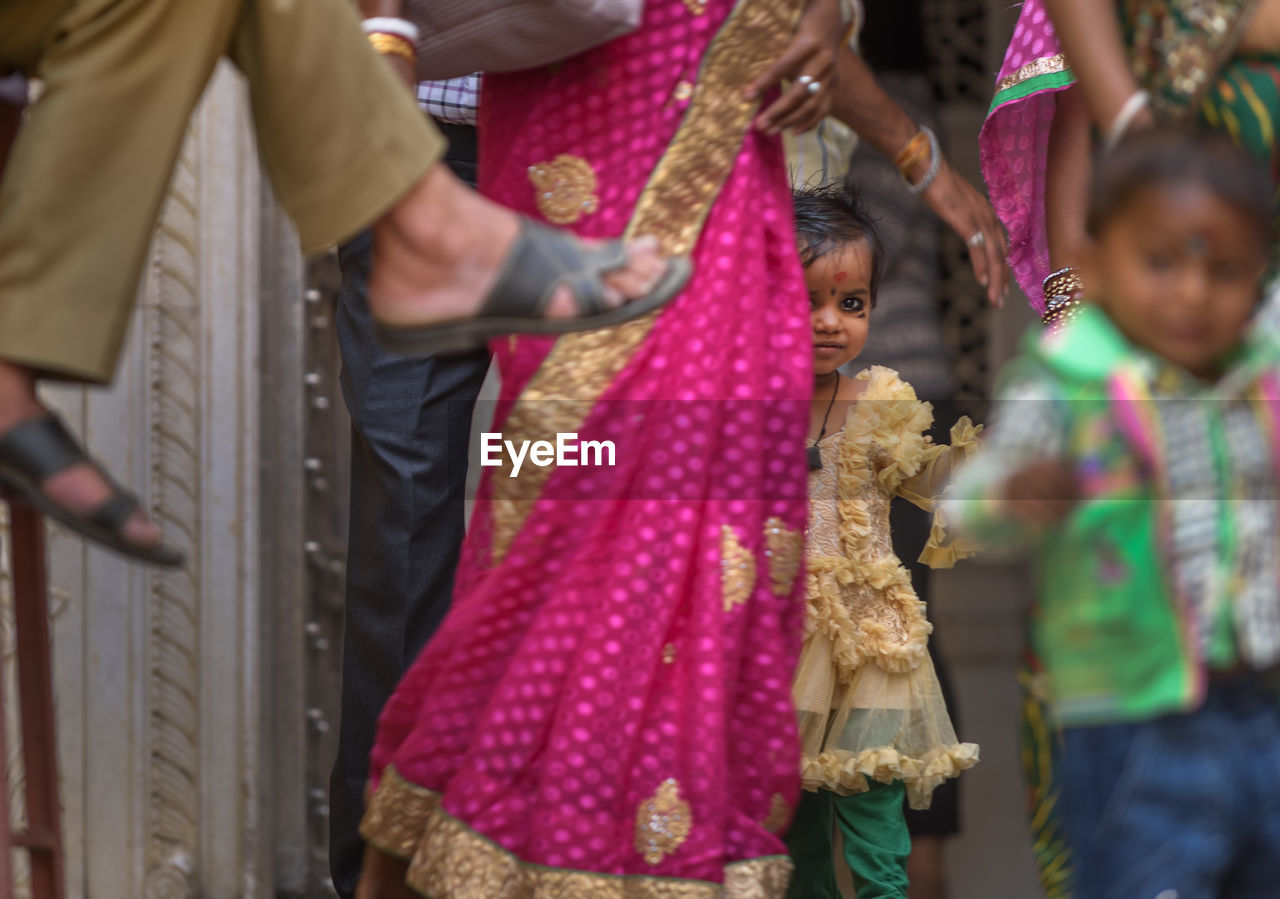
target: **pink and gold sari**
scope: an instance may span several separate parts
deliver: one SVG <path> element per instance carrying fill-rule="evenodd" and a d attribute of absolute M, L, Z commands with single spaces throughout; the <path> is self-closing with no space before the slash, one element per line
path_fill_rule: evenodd
<path fill-rule="evenodd" d="M 1016 279 L 1037 313 L 1044 313 L 1043 280 L 1050 272 L 1045 220 L 1045 170 L 1050 133 L 1056 108 L 1056 94 L 1074 84 L 1074 76 L 1066 64 L 1051 21 L 1042 0 L 1025 0 L 996 82 L 994 96 L 980 135 L 981 165 L 993 206 L 1009 234 L 1009 262 Z"/>
<path fill-rule="evenodd" d="M 495 346 L 504 384 L 493 430 L 514 441 L 572 433 L 616 446 L 615 465 L 486 470 L 448 617 L 384 709 L 372 761 L 372 796 L 361 832 L 379 849 L 410 861 L 408 883 L 430 897 L 770 897 L 784 894 L 789 867 L 780 838 L 799 792 L 799 752 L 789 687 L 803 621 L 802 540 L 807 511 L 804 447 L 811 379 L 810 334 L 781 144 L 749 128 L 755 106 L 742 98 L 744 87 L 787 45 L 801 0 L 649 0 L 638 32 L 550 69 L 487 77 L 481 115 L 482 190 L 523 213 L 594 236 L 655 233 L 670 253 L 692 253 L 696 273 L 684 294 L 660 314 L 619 328 L 559 339 L 523 338 Z"/>

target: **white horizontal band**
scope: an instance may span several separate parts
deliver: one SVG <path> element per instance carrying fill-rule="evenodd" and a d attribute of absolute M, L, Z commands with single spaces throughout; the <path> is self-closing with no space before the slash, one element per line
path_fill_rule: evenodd
<path fill-rule="evenodd" d="M 418 41 L 420 33 L 418 27 L 407 19 L 392 17 L 372 17 L 362 20 L 362 26 L 365 33 L 384 33 L 403 37 L 415 45 Z"/>

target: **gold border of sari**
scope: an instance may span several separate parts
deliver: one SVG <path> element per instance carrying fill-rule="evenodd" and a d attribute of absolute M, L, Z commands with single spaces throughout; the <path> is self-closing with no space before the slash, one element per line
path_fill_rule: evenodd
<path fill-rule="evenodd" d="M 1040 77 L 1049 74 L 1057 74 L 1068 70 L 1064 55 L 1059 53 L 1052 56 L 1038 58 L 1005 76 L 996 83 L 994 93 L 998 94 L 1031 79 Z"/>
<path fill-rule="evenodd" d="M 359 832 L 368 842 L 386 854 L 410 862 L 405 881 L 414 890 L 430 897 L 483 896 L 487 899 L 518 899 L 529 896 L 554 896 L 560 899 L 775 899 L 785 894 L 792 866 L 786 856 L 770 856 L 726 864 L 723 884 L 667 877 L 640 875 L 614 875 L 529 864 L 471 829 L 440 806 L 440 794 L 415 786 L 388 766 L 377 791 L 372 796 Z"/>
<path fill-rule="evenodd" d="M 666 255 L 685 255 L 693 250 L 716 197 L 730 174 L 758 105 L 743 96 L 745 87 L 784 50 L 795 28 L 803 3 L 799 0 L 740 0 L 704 53 L 699 77 L 684 118 L 642 192 L 627 230 L 627 236 L 656 235 Z M 557 433 L 576 433 L 598 400 L 650 332 L 659 312 L 616 327 L 561 336 L 515 403 L 502 426 L 503 437 L 514 441 L 546 439 Z M 525 468 L 518 479 L 509 477 L 511 462 L 505 458 L 493 474 L 493 515 L 492 562 L 500 563 L 522 526 L 555 467 Z"/>

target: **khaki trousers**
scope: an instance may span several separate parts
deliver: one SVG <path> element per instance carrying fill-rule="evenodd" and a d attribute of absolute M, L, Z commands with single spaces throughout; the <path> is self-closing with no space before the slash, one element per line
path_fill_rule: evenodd
<path fill-rule="evenodd" d="M 368 45 L 348 0 L 0 0 L 0 69 L 14 67 L 44 80 L 44 92 L 19 134 L 0 185 L 0 359 L 32 367 L 47 376 L 106 383 L 112 377 L 155 225 L 190 115 L 220 57 L 228 56 L 247 77 L 260 157 L 278 198 L 296 225 L 305 252 L 317 251 L 357 232 L 383 214 L 443 153 L 445 142 L 417 108 L 411 93 Z"/>

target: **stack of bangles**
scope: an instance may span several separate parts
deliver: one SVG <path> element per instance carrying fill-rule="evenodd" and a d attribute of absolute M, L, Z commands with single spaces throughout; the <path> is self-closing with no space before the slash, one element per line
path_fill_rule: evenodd
<path fill-rule="evenodd" d="M 1047 276 L 1043 283 L 1043 291 L 1045 299 L 1045 310 L 1042 316 L 1042 325 L 1051 330 L 1057 330 L 1078 314 L 1083 300 L 1083 283 L 1077 269 L 1073 267 L 1065 267 Z"/>
<path fill-rule="evenodd" d="M 928 126 L 921 126 L 919 130 L 898 153 L 894 158 L 894 162 L 912 192 L 918 194 L 924 191 L 931 185 L 938 175 L 942 158 L 941 148 L 936 134 Z M 928 167 L 919 181 L 913 182 L 910 175 L 920 164 L 927 160 Z"/>
<path fill-rule="evenodd" d="M 403 18 L 385 17 L 373 17 L 362 20 L 362 26 L 373 48 L 380 54 L 398 56 L 408 61 L 412 66 L 416 61 L 417 43 L 419 36 L 419 29 L 411 22 Z"/>

